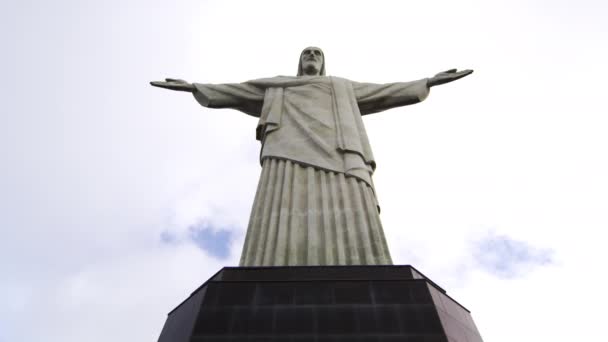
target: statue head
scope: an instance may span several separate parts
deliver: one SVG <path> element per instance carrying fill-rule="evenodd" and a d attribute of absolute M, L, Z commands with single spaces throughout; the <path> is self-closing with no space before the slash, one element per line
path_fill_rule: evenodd
<path fill-rule="evenodd" d="M 320 48 L 316 47 L 307 47 L 302 51 L 300 56 L 298 68 L 298 72 L 297 76 L 301 76 L 308 75 L 312 76 L 316 75 L 325 76 L 325 60 L 323 52 Z"/>

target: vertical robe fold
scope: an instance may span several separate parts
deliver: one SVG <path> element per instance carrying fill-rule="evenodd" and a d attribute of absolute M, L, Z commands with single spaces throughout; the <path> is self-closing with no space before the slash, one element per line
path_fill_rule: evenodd
<path fill-rule="evenodd" d="M 293 77 L 280 76 L 237 84 L 196 84 L 195 98 L 201 105 L 212 108 L 232 108 L 260 118 L 255 136 L 262 144 L 260 155 L 262 173 L 253 206 L 240 264 L 246 266 L 371 264 L 390 264 L 391 260 L 379 217 L 372 179 L 375 163 L 361 116 L 395 107 L 416 103 L 425 99 L 429 92 L 426 79 L 412 82 L 383 84 L 359 83 L 336 77 L 313 76 Z"/>

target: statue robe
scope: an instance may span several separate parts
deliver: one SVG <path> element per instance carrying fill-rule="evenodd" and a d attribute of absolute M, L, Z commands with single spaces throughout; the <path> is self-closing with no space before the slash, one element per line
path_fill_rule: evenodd
<path fill-rule="evenodd" d="M 375 163 L 361 116 L 395 107 L 417 103 L 425 99 L 429 91 L 426 79 L 412 82 L 383 84 L 359 83 L 336 77 L 314 76 L 288 77 L 280 76 L 235 84 L 196 84 L 195 98 L 201 105 L 212 108 L 232 108 L 259 118 L 256 137 L 262 144 L 260 155 L 262 171 L 249 223 L 240 263 L 241 266 L 320 265 L 372 265 L 392 263 L 379 217 L 379 210 L 372 180 Z"/>

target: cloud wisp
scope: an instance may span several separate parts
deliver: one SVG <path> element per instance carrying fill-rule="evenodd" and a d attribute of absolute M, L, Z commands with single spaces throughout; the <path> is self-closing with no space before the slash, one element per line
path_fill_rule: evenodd
<path fill-rule="evenodd" d="M 494 233 L 489 233 L 487 235 L 472 241 L 473 257 L 476 265 L 485 271 L 501 278 L 514 278 L 522 276 L 537 267 L 554 264 L 553 250 L 548 249 L 538 248 L 524 241 L 517 240 L 505 235 L 501 235 Z"/>
<path fill-rule="evenodd" d="M 183 236 L 181 236 L 176 233 L 166 230 L 160 233 L 160 240 L 163 244 L 176 245 L 186 242 L 190 242 L 203 251 L 211 256 L 223 260 L 230 258 L 230 252 L 231 244 L 234 238 L 233 233 L 234 229 L 230 227 L 216 227 L 206 221 L 202 221 L 187 228 Z"/>

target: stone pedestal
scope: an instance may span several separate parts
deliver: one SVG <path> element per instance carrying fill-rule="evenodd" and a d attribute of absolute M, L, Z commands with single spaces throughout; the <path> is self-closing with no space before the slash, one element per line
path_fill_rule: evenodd
<path fill-rule="evenodd" d="M 297 267 L 227 267 L 222 269 L 170 313 L 159 338 L 159 342 L 226 342 L 241 341 L 260 342 L 297 341 L 326 342 L 352 341 L 467 342 L 483 342 L 468 310 L 448 296 L 446 292 L 411 266 L 301 266 Z"/>

